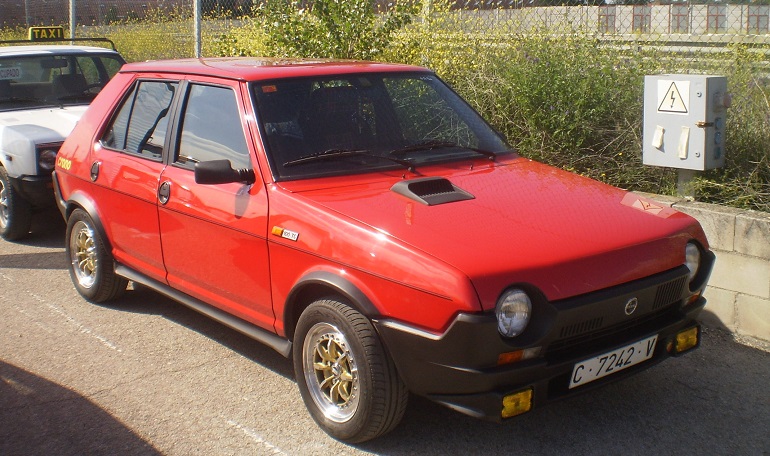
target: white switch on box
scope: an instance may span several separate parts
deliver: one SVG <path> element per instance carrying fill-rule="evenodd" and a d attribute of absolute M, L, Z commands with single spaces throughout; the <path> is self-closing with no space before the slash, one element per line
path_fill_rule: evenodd
<path fill-rule="evenodd" d="M 652 146 L 657 149 L 662 150 L 663 146 L 663 142 L 665 130 L 662 126 L 657 126 L 653 136 L 652 141 Z"/>
<path fill-rule="evenodd" d="M 681 160 L 686 160 L 688 156 L 688 152 L 690 133 L 690 128 L 686 126 L 681 126 L 681 133 L 679 141 L 678 150 L 678 155 Z"/>

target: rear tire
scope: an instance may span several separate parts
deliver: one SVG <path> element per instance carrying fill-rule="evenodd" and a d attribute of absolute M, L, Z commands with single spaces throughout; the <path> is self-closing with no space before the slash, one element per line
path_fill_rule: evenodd
<path fill-rule="evenodd" d="M 128 281 L 114 273 L 114 259 L 111 253 L 107 250 L 99 232 L 95 227 L 94 222 L 86 212 L 77 208 L 68 218 L 65 249 L 69 262 L 69 272 L 76 289 L 88 301 L 99 303 L 115 299 L 125 292 Z"/>
<path fill-rule="evenodd" d="M 6 170 L 3 166 L 0 166 L 0 236 L 4 239 L 10 241 L 14 241 L 22 239 L 28 235 L 30 230 L 32 218 L 32 208 L 29 202 L 23 199 L 19 193 L 12 186 Z"/>
<path fill-rule="evenodd" d="M 383 435 L 394 429 L 401 421 L 407 405 L 408 391 L 398 375 L 394 363 L 384 349 L 370 321 L 364 316 L 346 304 L 331 299 L 313 302 L 299 317 L 293 348 L 295 374 L 302 397 L 312 417 L 323 430 L 336 439 L 350 443 L 360 443 Z"/>

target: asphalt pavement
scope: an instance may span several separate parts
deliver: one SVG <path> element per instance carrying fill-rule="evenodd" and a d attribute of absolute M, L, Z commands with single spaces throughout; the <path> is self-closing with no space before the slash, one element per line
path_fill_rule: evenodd
<path fill-rule="evenodd" d="M 700 349 L 679 358 L 669 360 L 624 381 L 537 409 L 501 425 L 477 420 L 413 396 L 403 421 L 395 431 L 376 441 L 350 447 L 323 434 L 307 414 L 296 386 L 291 362 L 265 346 L 146 289 L 130 290 L 123 299 L 108 305 L 90 305 L 77 294 L 70 280 L 64 253 L 64 224 L 54 215 L 37 218 L 34 237 L 20 243 L 0 242 L 0 455 L 342 455 L 346 454 L 439 455 L 479 454 L 608 455 L 770 455 L 770 353 L 762 342 L 751 346 L 736 342 L 729 333 L 707 327 Z"/>

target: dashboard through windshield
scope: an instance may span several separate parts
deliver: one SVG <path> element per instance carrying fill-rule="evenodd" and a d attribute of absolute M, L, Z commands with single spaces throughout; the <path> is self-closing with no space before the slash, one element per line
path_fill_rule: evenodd
<path fill-rule="evenodd" d="M 282 180 L 359 173 L 398 168 L 408 168 L 435 163 L 486 156 L 493 159 L 496 155 L 510 152 L 510 147 L 475 111 L 437 77 L 429 73 L 399 73 L 371 74 L 367 73 L 325 78 L 297 78 L 254 84 L 252 89 L 269 158 L 276 178 Z"/>

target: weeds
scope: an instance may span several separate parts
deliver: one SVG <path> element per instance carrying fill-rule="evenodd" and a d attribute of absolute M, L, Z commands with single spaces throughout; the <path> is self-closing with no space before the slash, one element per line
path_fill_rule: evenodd
<path fill-rule="evenodd" d="M 764 71 L 765 52 L 746 46 L 735 46 L 706 60 L 696 54 L 684 57 L 659 51 L 653 43 L 626 48 L 613 46 L 567 24 L 560 32 L 538 30 L 534 25 L 506 23 L 479 33 L 446 0 L 433 0 L 430 10 L 410 23 L 404 16 L 394 17 L 390 23 L 374 16 L 360 0 L 323 0 L 326 10 L 300 13 L 279 9 L 291 3 L 267 2 L 278 10 L 265 10 L 239 19 L 211 16 L 203 24 L 204 55 L 248 55 L 374 58 L 431 67 L 486 117 L 523 155 L 631 190 L 673 195 L 676 187 L 676 170 L 641 165 L 644 75 L 667 73 L 721 74 L 727 77 L 733 103 L 728 112 L 725 168 L 701 173 L 694 184 L 700 201 L 770 212 L 770 85 Z M 189 57 L 193 55 L 192 20 L 188 11 L 160 11 L 152 22 L 133 20 L 88 29 L 86 35 L 102 34 L 111 37 L 128 61 L 164 58 Z M 23 39 L 27 32 L 16 29 L 0 30 L 0 39 Z M 324 44 L 318 39 L 318 26 L 330 40 Z M 360 11 L 358 19 L 345 17 Z"/>

